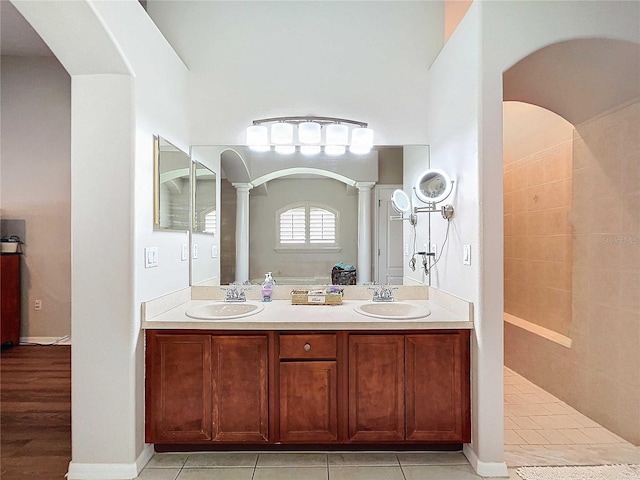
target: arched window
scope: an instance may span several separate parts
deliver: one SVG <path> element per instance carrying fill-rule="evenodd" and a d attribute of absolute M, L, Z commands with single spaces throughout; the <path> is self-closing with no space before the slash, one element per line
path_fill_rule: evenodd
<path fill-rule="evenodd" d="M 277 212 L 277 244 L 279 248 L 290 249 L 319 249 L 323 250 L 339 248 L 338 239 L 338 212 L 324 205 L 305 203 L 286 206 Z"/>

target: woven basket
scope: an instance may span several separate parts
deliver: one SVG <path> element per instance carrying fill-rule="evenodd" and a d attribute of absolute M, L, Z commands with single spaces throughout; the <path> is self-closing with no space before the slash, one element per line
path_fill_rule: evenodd
<path fill-rule="evenodd" d="M 316 293 L 315 291 L 303 290 L 292 290 L 291 295 L 292 305 L 338 305 L 342 304 L 342 293 Z"/>

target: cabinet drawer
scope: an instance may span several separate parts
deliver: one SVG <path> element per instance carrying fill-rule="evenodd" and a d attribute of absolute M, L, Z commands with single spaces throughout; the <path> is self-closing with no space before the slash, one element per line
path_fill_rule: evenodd
<path fill-rule="evenodd" d="M 336 359 L 336 334 L 285 334 L 279 336 L 280 354 L 280 359 Z"/>

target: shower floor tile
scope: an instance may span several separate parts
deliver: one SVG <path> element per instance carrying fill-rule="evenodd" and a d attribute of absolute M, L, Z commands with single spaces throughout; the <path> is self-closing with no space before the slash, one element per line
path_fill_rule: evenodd
<path fill-rule="evenodd" d="M 511 370 L 505 367 L 504 373 L 505 383 L 505 461 L 509 467 L 541 465 L 586 465 L 620 463 L 640 463 L 640 447 L 635 446 L 609 431 L 597 423 Z"/>

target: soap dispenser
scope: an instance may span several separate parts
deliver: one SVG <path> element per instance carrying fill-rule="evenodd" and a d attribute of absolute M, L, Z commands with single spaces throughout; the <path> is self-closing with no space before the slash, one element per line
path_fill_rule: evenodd
<path fill-rule="evenodd" d="M 272 299 L 273 289 L 275 282 L 272 277 L 272 272 L 267 272 L 265 275 L 265 279 L 262 285 L 262 302 L 270 302 Z"/>

